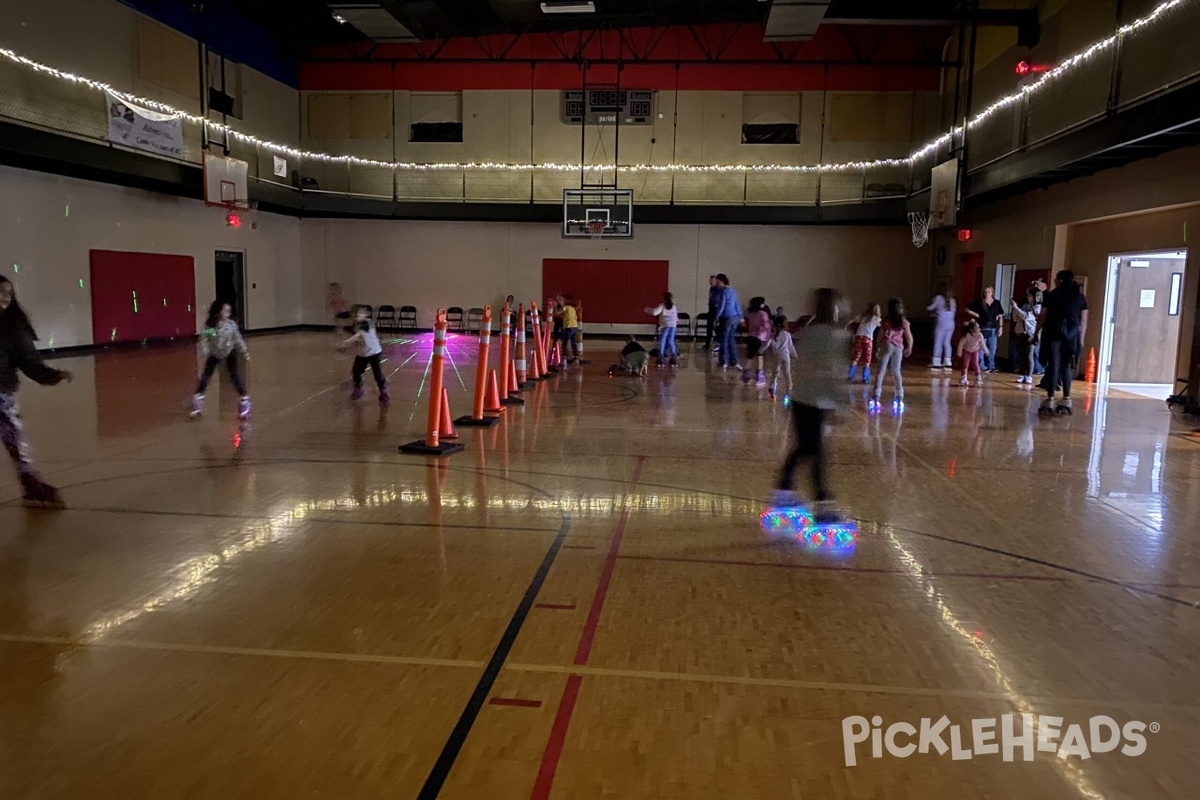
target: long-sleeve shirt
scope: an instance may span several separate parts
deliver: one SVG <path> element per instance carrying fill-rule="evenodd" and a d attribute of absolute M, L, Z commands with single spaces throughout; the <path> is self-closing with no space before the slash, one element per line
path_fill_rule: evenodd
<path fill-rule="evenodd" d="M 772 324 L 769 314 L 763 310 L 749 312 L 746 317 L 748 334 L 753 337 L 758 339 L 764 343 L 769 341 L 772 335 Z"/>
<path fill-rule="evenodd" d="M 356 354 L 361 357 L 370 357 L 382 353 L 382 347 L 374 323 L 368 319 L 365 328 L 360 326 L 356 333 L 346 341 L 346 345 L 353 348 Z"/>
<path fill-rule="evenodd" d="M 928 311 L 933 312 L 936 320 L 936 329 L 943 330 L 954 327 L 957 310 L 956 300 L 952 298 L 947 301 L 942 295 L 938 295 L 927 308 Z"/>
<path fill-rule="evenodd" d="M 658 317 L 658 323 L 659 327 L 677 327 L 678 321 L 678 306 L 673 306 L 669 309 L 665 307 L 665 304 L 660 304 L 647 312 Z"/>
<path fill-rule="evenodd" d="M 834 409 L 846 403 L 845 380 L 845 355 L 849 340 L 849 334 L 839 326 L 818 323 L 807 326 L 796 335 L 796 345 L 799 377 L 795 385 L 792 401 L 803 405 L 824 409 Z"/>
<path fill-rule="evenodd" d="M 33 337 L 27 331 L 12 331 L 0 335 L 0 394 L 15 394 L 19 387 L 19 378 L 18 371 L 23 373 L 30 379 L 42 385 L 54 385 L 65 379 L 65 372 L 47 366 L 36 348 Z"/>
<path fill-rule="evenodd" d="M 710 286 L 708 296 L 708 306 L 710 313 L 714 312 L 719 309 L 721 302 L 721 297 L 723 292 L 723 288 L 719 286 Z"/>
<path fill-rule="evenodd" d="M 735 290 L 730 286 L 726 286 L 721 288 L 721 293 L 715 316 L 718 319 L 732 318 L 733 319 L 741 319 L 743 315 L 742 312 L 739 298 Z"/>
<path fill-rule="evenodd" d="M 248 349 L 236 322 L 230 319 L 219 322 L 216 328 L 205 328 L 201 337 L 201 352 L 207 357 L 214 357 L 220 359 L 227 358 L 236 349 L 244 356 L 248 356 Z"/>
<path fill-rule="evenodd" d="M 969 353 L 974 353 L 982 351 L 985 355 L 990 353 L 986 345 L 984 336 L 979 332 L 965 334 L 960 340 L 957 349 L 957 353 L 960 357 L 964 352 Z"/>
<path fill-rule="evenodd" d="M 792 357 L 797 356 L 797 351 L 794 341 L 790 332 L 785 329 L 780 329 L 773 334 L 768 344 L 768 352 L 781 361 L 789 363 Z"/>

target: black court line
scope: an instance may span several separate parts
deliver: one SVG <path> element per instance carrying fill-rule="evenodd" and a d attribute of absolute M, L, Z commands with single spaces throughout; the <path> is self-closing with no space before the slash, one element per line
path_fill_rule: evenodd
<path fill-rule="evenodd" d="M 571 518 L 564 514 L 561 526 L 556 537 L 531 581 L 499 641 L 481 676 L 418 795 L 416 800 L 433 800 L 438 797 L 461 750 L 532 608 L 535 600 L 557 556 L 570 529 Z"/>
<path fill-rule="evenodd" d="M 391 522 L 390 521 L 334 519 L 311 515 L 306 515 L 303 521 L 326 524 L 389 527 L 437 528 L 450 529 L 554 533 L 557 529 L 546 527 L 515 526 L 443 523 Z M 225 514 L 210 512 L 177 511 L 115 507 L 72 507 L 60 510 L 63 512 L 81 512 L 180 517 L 195 517 L 209 519 L 224 519 L 248 522 L 266 522 L 274 518 L 267 516 Z"/>

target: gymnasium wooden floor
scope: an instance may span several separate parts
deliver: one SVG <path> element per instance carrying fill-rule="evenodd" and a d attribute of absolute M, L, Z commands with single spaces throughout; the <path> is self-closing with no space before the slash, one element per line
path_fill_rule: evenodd
<path fill-rule="evenodd" d="M 679 370 L 639 380 L 605 376 L 614 343 L 588 342 L 594 364 L 539 385 L 495 429 L 459 431 L 468 450 L 440 463 L 397 453 L 397 445 L 422 433 L 430 337 L 391 345 L 392 409 L 347 400 L 348 359 L 334 352 L 332 334 L 296 333 L 251 338 L 252 423 L 236 424 L 233 394 L 219 377 L 206 418 L 190 423 L 183 412 L 197 366 L 193 346 L 64 357 L 77 381 L 51 390 L 26 384 L 21 393 L 36 460 L 71 505 L 64 513 L 26 513 L 11 469 L 0 471 L 0 798 L 322 798 L 571 799 L 988 798 L 1032 800 L 1199 797 L 1200 448 L 1157 400 L 1078 396 L 1074 418 L 1038 421 L 1035 400 L 1001 376 L 977 391 L 911 368 L 906 413 L 867 416 L 860 387 L 847 388 L 856 403 L 832 433 L 835 487 L 862 527 L 853 552 L 834 554 L 764 537 L 757 518 L 786 445 L 788 412 L 690 353 Z M 854 746 L 855 766 L 847 766 L 843 720 L 879 717 L 882 727 L 944 717 L 961 728 L 960 750 L 973 748 L 972 721 L 1025 713 L 1063 718 L 1058 740 L 1030 761 L 982 752 L 873 757 L 870 740 Z M 1057 757 L 1069 726 L 1100 716 L 1146 725 L 1144 753 Z M 456 415 L 467 412 L 475 340 L 456 337 L 448 376 Z"/>

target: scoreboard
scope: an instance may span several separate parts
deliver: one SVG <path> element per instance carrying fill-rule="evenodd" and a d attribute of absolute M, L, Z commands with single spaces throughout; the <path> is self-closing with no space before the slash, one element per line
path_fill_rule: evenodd
<path fill-rule="evenodd" d="M 562 97 L 562 121 L 568 124 L 595 124 L 647 125 L 653 122 L 654 91 L 645 90 L 589 89 L 564 91 Z"/>

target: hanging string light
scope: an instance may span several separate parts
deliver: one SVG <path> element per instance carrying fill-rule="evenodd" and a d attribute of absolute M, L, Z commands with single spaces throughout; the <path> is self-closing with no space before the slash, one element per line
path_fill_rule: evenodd
<path fill-rule="evenodd" d="M 433 171 L 566 172 L 614 170 L 621 173 L 688 174 L 760 173 L 765 174 L 823 174 L 907 167 L 946 148 L 969 130 L 982 124 L 1000 112 L 1043 90 L 1071 72 L 1113 49 L 1122 38 L 1138 32 L 1175 10 L 1197 0 L 1164 0 L 1149 13 L 1120 27 L 1112 34 L 1068 58 L 1018 90 L 993 102 L 968 120 L 916 149 L 907 157 L 803 165 L 783 164 L 692 165 L 686 164 L 646 164 L 603 166 L 557 163 L 442 162 L 426 163 L 382 161 L 350 155 L 315 152 L 268 140 L 152 99 L 130 94 L 108 84 L 37 62 L 6 48 L 0 48 L 0 57 L 36 73 L 112 95 L 123 101 L 202 126 L 211 134 L 222 136 L 274 153 L 303 161 L 415 172 Z"/>

